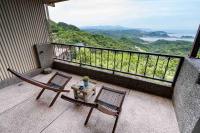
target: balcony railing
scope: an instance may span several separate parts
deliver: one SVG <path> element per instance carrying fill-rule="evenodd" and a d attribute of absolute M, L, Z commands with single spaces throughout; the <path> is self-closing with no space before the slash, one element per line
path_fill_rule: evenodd
<path fill-rule="evenodd" d="M 65 62 L 75 63 L 80 65 L 80 67 L 87 66 L 94 67 L 92 68 L 97 68 L 110 71 L 114 74 L 119 73 L 127 75 L 132 75 L 141 77 L 151 79 L 158 81 L 170 83 L 173 87 L 174 86 L 184 58 L 180 56 L 167 55 L 161 54 L 149 53 L 141 52 L 137 52 L 122 50 L 113 49 L 105 48 L 101 48 L 85 46 L 70 45 L 64 44 L 59 44 L 53 43 L 53 45 L 54 59 L 58 60 L 67 61 Z"/>

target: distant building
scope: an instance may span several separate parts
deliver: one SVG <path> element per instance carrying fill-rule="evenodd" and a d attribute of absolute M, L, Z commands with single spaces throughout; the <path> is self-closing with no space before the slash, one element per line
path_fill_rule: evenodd
<path fill-rule="evenodd" d="M 83 43 L 77 43 L 73 45 L 80 46 L 87 46 Z"/>

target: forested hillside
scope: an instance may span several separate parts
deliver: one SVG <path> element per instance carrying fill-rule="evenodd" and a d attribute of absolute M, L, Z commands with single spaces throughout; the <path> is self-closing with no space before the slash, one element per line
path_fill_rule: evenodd
<path fill-rule="evenodd" d="M 68 44 L 83 43 L 88 46 L 101 47 L 110 48 L 121 49 L 137 50 L 134 46 L 140 44 L 134 43 L 125 44 L 122 40 L 116 40 L 110 37 L 104 36 L 106 35 L 93 34 L 83 31 L 78 28 L 74 26 L 62 23 L 63 22 L 56 23 L 52 21 L 50 23 L 50 27 L 52 34 L 54 43 L 55 42 L 65 43 Z"/>
<path fill-rule="evenodd" d="M 91 33 L 97 34 L 101 34 L 106 35 L 117 38 L 126 37 L 130 38 L 135 37 L 147 37 L 145 36 L 152 37 L 169 37 L 169 36 L 166 32 L 162 31 L 146 31 L 138 29 L 113 29 L 109 30 L 103 29 L 95 29 L 91 27 L 91 29 L 86 29 L 84 28 L 82 29 Z"/>
<path fill-rule="evenodd" d="M 165 54 L 180 55 L 186 55 L 188 54 L 190 49 L 191 49 L 192 44 L 191 42 L 183 41 L 172 41 L 160 40 L 153 42 L 147 42 L 137 37 L 142 34 L 144 34 L 142 35 L 153 36 L 168 36 L 166 33 L 161 31 L 157 32 L 147 32 L 143 33 L 136 30 L 124 30 L 126 31 L 121 30 L 121 32 L 112 30 L 113 31 L 98 31 L 98 32 L 94 30 L 92 31 L 88 31 L 80 30 L 78 27 L 61 22 L 57 23 L 50 21 L 50 28 L 52 33 L 53 41 L 56 42 L 69 44 L 82 43 L 87 46 L 110 48 L 128 50 L 147 52 L 152 52 Z M 137 35 L 135 37 L 133 33 Z"/>

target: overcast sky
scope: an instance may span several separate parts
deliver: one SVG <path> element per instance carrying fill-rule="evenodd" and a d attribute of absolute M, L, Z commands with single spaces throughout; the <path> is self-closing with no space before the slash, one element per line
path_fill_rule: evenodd
<path fill-rule="evenodd" d="M 68 1 L 57 3 L 55 7 L 49 7 L 50 18 L 57 22 L 64 22 L 78 26 L 87 26 L 108 25 L 119 25 L 127 27 L 136 28 L 164 29 L 187 29 L 196 30 L 200 22 L 200 0 L 72 0 Z"/>

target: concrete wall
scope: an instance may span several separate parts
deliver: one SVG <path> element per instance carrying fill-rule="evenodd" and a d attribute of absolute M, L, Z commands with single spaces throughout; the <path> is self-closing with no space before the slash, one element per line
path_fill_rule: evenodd
<path fill-rule="evenodd" d="M 172 98 L 173 88 L 172 88 L 168 86 L 157 84 L 150 81 L 147 81 L 139 79 L 133 78 L 128 75 L 127 76 L 118 74 L 117 73 L 113 74 L 111 73 L 113 72 L 102 71 L 92 68 L 88 68 L 83 66 L 81 67 L 78 65 L 73 65 L 63 61 L 54 61 L 53 66 L 53 68 L 64 71 L 69 73 L 73 73 L 79 75 L 84 76 L 86 75 L 91 77 L 89 78 L 91 78 L 101 81 L 113 84 L 131 89 L 132 89 L 145 92 L 156 95 L 169 98 Z"/>
<path fill-rule="evenodd" d="M 53 45 L 51 44 L 44 44 L 40 45 L 42 44 L 39 44 L 35 45 L 36 50 L 39 63 L 39 67 L 41 68 L 45 68 L 52 67 L 53 61 L 54 60 L 53 57 Z"/>
<path fill-rule="evenodd" d="M 181 133 L 192 133 L 193 130 L 195 126 L 198 127 L 197 122 L 200 116 L 200 85 L 197 83 L 199 79 L 198 79 L 200 71 L 200 60 L 196 59 L 192 59 L 186 58 L 181 69 L 179 76 L 174 89 L 173 99 L 174 107 L 176 114 L 179 127 Z"/>

